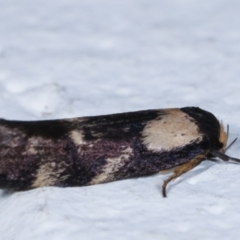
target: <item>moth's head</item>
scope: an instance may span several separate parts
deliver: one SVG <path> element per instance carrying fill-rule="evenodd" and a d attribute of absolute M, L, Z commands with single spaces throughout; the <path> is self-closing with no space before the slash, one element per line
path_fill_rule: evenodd
<path fill-rule="evenodd" d="M 229 127 L 227 124 L 227 131 L 226 133 L 223 126 L 220 122 L 220 128 L 219 141 L 221 144 L 222 145 L 220 149 L 216 150 L 211 150 L 210 153 L 216 157 L 217 157 L 225 161 L 234 160 L 232 161 L 240 162 L 240 159 L 234 158 L 226 155 L 225 152 L 236 142 L 237 138 L 235 139 L 227 146 L 227 143 L 229 131 Z"/>

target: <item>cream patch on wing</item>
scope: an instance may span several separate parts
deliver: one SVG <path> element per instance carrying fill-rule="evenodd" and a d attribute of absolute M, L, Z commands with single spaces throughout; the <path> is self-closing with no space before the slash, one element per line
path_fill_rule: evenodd
<path fill-rule="evenodd" d="M 166 115 L 163 115 L 147 123 L 143 130 L 142 136 L 143 142 L 147 147 L 148 150 L 159 151 L 165 150 L 169 151 L 174 148 L 181 147 L 194 141 L 202 141 L 202 136 L 199 132 L 198 127 L 195 123 L 195 120 L 185 113 L 178 109 L 170 109 L 165 111 Z"/>
<path fill-rule="evenodd" d="M 113 158 L 108 158 L 106 161 L 106 163 L 101 172 L 101 173 L 94 177 L 89 184 L 91 185 L 96 184 L 102 183 L 110 181 L 114 179 L 114 173 L 116 173 L 126 162 L 132 154 L 133 152 L 132 148 L 128 147 L 129 148 L 125 149 L 121 155 L 117 157 Z"/>
<path fill-rule="evenodd" d="M 70 136 L 72 140 L 76 145 L 80 145 L 85 143 L 84 138 L 84 137 L 81 131 L 73 130 L 75 131 L 70 132 Z"/>
<path fill-rule="evenodd" d="M 68 177 L 67 175 L 63 177 L 61 175 L 62 172 L 65 171 L 66 167 L 65 164 L 61 164 L 57 166 L 55 162 L 47 162 L 49 163 L 42 164 L 37 171 L 36 176 L 36 178 L 32 184 L 31 188 L 32 186 L 33 188 L 38 187 L 51 186 L 55 185 L 58 182 L 64 180 Z"/>
<path fill-rule="evenodd" d="M 25 151 L 22 152 L 22 155 L 35 155 L 39 154 L 44 151 L 45 148 L 49 148 L 50 145 L 51 147 L 52 141 L 51 139 L 45 139 L 41 137 L 34 137 L 36 136 L 28 138 L 27 143 L 25 146 Z"/>

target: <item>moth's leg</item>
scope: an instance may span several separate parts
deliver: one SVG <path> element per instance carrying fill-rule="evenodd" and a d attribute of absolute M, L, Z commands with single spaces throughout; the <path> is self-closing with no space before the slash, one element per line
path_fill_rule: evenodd
<path fill-rule="evenodd" d="M 166 197 L 166 189 L 167 185 L 169 182 L 192 169 L 201 163 L 206 157 L 203 155 L 199 155 L 195 157 L 190 161 L 189 162 L 182 165 L 174 169 L 174 171 L 173 175 L 169 177 L 169 178 L 165 180 L 162 186 L 162 191 L 163 197 Z"/>

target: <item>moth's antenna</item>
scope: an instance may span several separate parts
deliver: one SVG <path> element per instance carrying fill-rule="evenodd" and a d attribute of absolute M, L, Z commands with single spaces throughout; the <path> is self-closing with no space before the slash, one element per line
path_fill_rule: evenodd
<path fill-rule="evenodd" d="M 227 124 L 227 140 L 229 136 L 229 124 Z"/>
<path fill-rule="evenodd" d="M 238 138 L 236 138 L 224 149 L 223 153 L 224 153 L 236 142 Z"/>
<path fill-rule="evenodd" d="M 235 143 L 238 138 L 236 138 L 223 150 L 223 154 L 224 153 Z M 227 140 L 229 136 L 229 124 L 227 124 Z"/>
<path fill-rule="evenodd" d="M 229 156 L 224 153 L 219 152 L 215 150 L 212 150 L 210 153 L 224 161 L 227 161 L 232 160 L 238 162 L 240 162 L 240 159 L 234 158 Z"/>

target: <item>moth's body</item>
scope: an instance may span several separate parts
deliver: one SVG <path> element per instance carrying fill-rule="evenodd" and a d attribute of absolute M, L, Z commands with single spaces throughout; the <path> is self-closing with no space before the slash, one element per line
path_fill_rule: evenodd
<path fill-rule="evenodd" d="M 174 176 L 164 182 L 165 186 L 171 180 L 192 168 L 211 155 L 212 150 L 222 152 L 226 145 L 227 135 L 219 122 L 214 115 L 199 108 L 189 107 L 177 109 L 165 109 L 141 111 L 101 116 L 58 120 L 36 121 L 31 122 L 0 120 L 0 187 L 17 189 L 22 190 L 45 186 L 82 186 L 107 182 L 134 177 L 144 176 L 158 173 L 160 171 L 175 168 Z M 162 193 L 165 195 L 165 188 Z"/>

